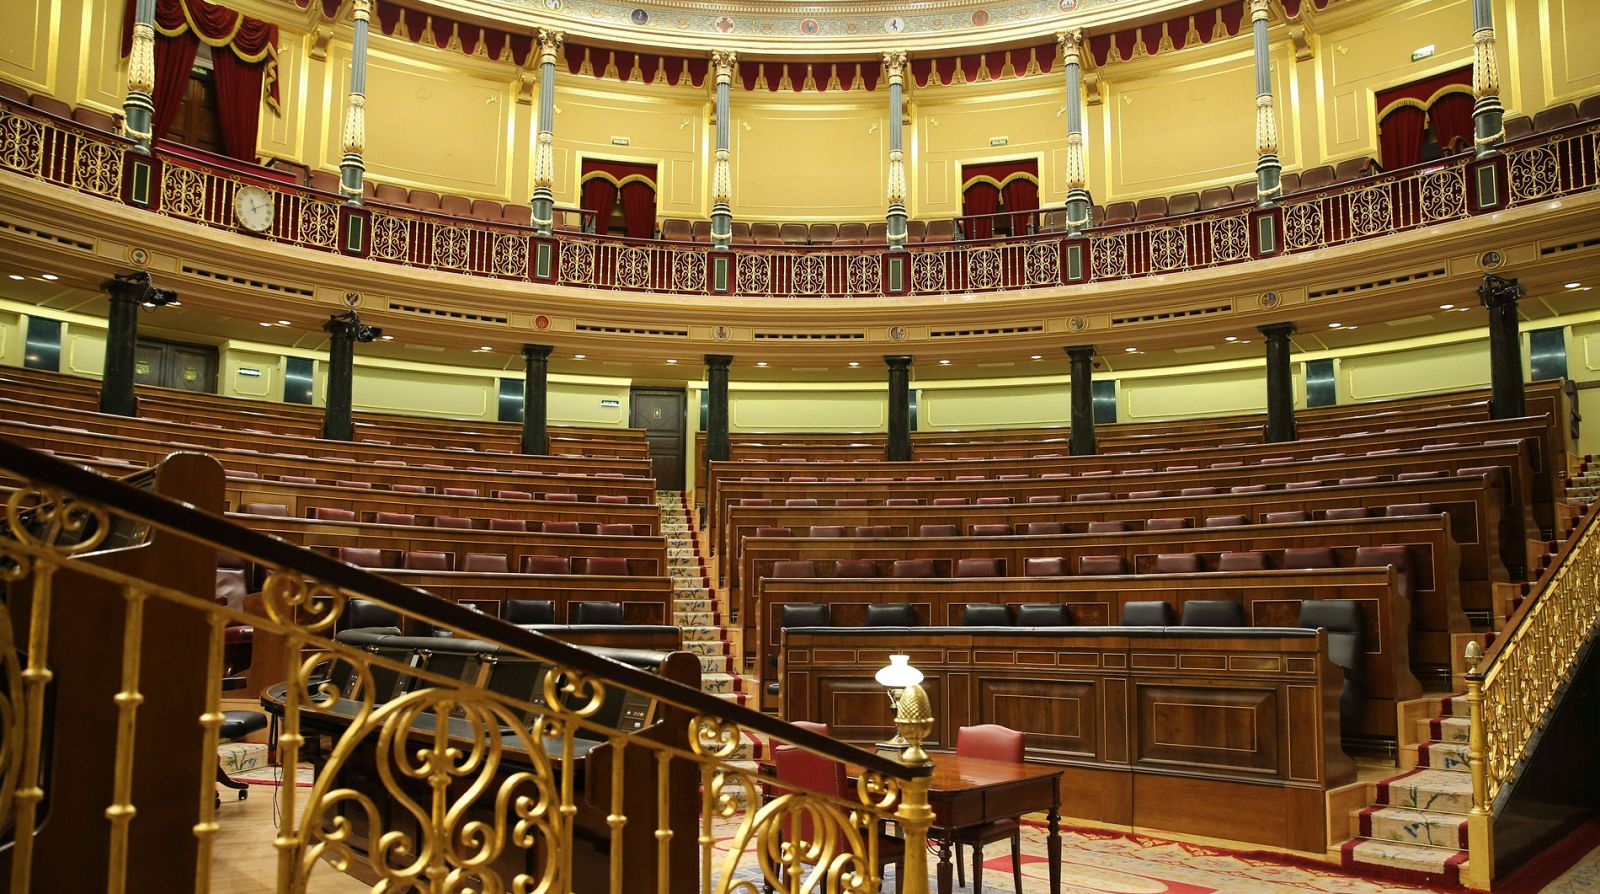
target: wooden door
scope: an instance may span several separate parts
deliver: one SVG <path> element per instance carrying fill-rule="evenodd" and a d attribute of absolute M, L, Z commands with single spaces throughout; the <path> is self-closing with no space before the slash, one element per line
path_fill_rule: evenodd
<path fill-rule="evenodd" d="M 685 479 L 685 417 L 686 395 L 682 389 L 648 388 L 633 388 L 631 394 L 630 427 L 645 430 L 651 453 L 653 472 L 659 490 L 682 490 Z"/>
<path fill-rule="evenodd" d="M 217 352 L 213 347 L 170 342 L 154 339 L 141 338 L 136 346 L 135 383 L 187 390 L 200 393 L 216 393 Z"/>

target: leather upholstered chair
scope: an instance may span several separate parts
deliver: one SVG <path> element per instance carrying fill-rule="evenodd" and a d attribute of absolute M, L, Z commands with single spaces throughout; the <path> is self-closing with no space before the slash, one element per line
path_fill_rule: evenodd
<path fill-rule="evenodd" d="M 962 626 L 975 627 L 1005 627 L 1014 625 L 1010 606 L 998 603 L 967 603 L 963 610 Z"/>
<path fill-rule="evenodd" d="M 570 560 L 566 557 L 542 555 L 524 555 L 521 560 L 521 572 L 529 574 L 562 575 L 571 574 Z"/>
<path fill-rule="evenodd" d="M 798 578 L 816 578 L 814 564 L 809 560 L 781 560 L 774 562 L 770 577 L 791 579 Z"/>
<path fill-rule="evenodd" d="M 1192 520 L 1187 518 L 1159 518 L 1146 520 L 1145 530 L 1149 531 L 1158 530 L 1179 530 L 1192 527 Z"/>
<path fill-rule="evenodd" d="M 569 623 L 573 625 L 620 625 L 625 623 L 622 603 L 612 601 L 577 601 L 569 604 Z"/>
<path fill-rule="evenodd" d="M 1004 560 L 999 558 L 981 557 L 958 558 L 955 568 L 955 578 L 970 578 L 1001 577 L 1005 576 Z"/>
<path fill-rule="evenodd" d="M 335 556 L 341 561 L 360 568 L 379 568 L 384 567 L 382 549 L 367 547 L 339 547 Z"/>
<path fill-rule="evenodd" d="M 410 570 L 444 571 L 450 570 L 450 558 L 447 553 L 439 551 L 411 551 L 404 554 L 403 567 Z"/>
<path fill-rule="evenodd" d="M 1230 600 L 1211 600 L 1191 599 L 1184 604 L 1181 625 L 1187 627 L 1247 627 L 1241 603 Z"/>
<path fill-rule="evenodd" d="M 398 630 L 400 624 L 399 616 L 394 610 L 370 600 L 360 599 L 351 599 L 347 605 L 342 620 L 344 629 L 391 628 Z"/>
<path fill-rule="evenodd" d="M 780 745 L 773 752 L 775 775 L 774 788 L 781 791 L 788 786 L 821 794 L 830 798 L 836 803 L 849 801 L 854 792 L 848 788 L 845 766 L 832 759 L 794 746 Z M 880 829 L 873 829 L 873 833 L 878 835 L 877 850 L 879 869 L 892 864 L 897 888 L 902 881 L 904 861 L 904 839 L 890 835 Z M 810 813 L 800 813 L 793 826 L 786 822 L 780 826 L 779 833 L 797 834 L 801 841 L 818 843 L 820 838 Z M 836 846 L 836 852 L 848 852 L 849 846 L 840 840 Z M 794 879 L 779 879 L 784 890 Z M 830 844 L 822 841 L 819 846 Z"/>
<path fill-rule="evenodd" d="M 497 553 L 468 553 L 464 555 L 461 570 L 465 572 L 486 573 L 509 573 L 509 562 L 506 555 Z"/>
<path fill-rule="evenodd" d="M 1121 575 L 1127 573 L 1124 560 L 1121 555 L 1087 555 L 1079 558 L 1079 575 Z"/>
<path fill-rule="evenodd" d="M 627 576 L 631 574 L 627 559 L 622 557 L 590 557 L 583 560 L 583 573 L 587 575 L 600 575 Z"/>
<path fill-rule="evenodd" d="M 1071 626 L 1072 622 L 1067 605 L 1055 603 L 1024 603 L 1017 608 L 1017 627 L 1048 627 Z"/>
<path fill-rule="evenodd" d="M 786 603 L 781 608 L 779 627 L 783 629 L 794 627 L 833 627 L 830 610 L 826 604 L 816 603 Z"/>
<path fill-rule="evenodd" d="M 1154 570 L 1157 573 L 1195 573 L 1201 571 L 1199 555 L 1192 553 L 1164 553 L 1155 555 Z"/>
<path fill-rule="evenodd" d="M 836 561 L 833 578 L 874 578 L 878 576 L 875 563 L 869 559 L 843 559 Z"/>
<path fill-rule="evenodd" d="M 1029 557 L 1024 559 L 1024 577 L 1053 577 L 1066 576 L 1068 572 L 1065 559 L 1061 557 Z"/>
<path fill-rule="evenodd" d="M 899 579 L 932 578 L 937 576 L 935 562 L 931 559 L 925 558 L 895 559 L 891 567 L 891 577 Z"/>
<path fill-rule="evenodd" d="M 956 537 L 960 535 L 959 528 L 952 524 L 924 524 L 918 528 L 918 536 L 923 538 L 936 537 Z"/>
<path fill-rule="evenodd" d="M 972 847 L 973 894 L 982 894 L 982 850 L 986 844 L 1007 840 L 1011 841 L 1013 875 L 1015 894 L 1022 894 L 1020 820 L 1019 816 L 1005 818 L 958 830 L 955 834 L 956 855 L 954 859 L 960 875 L 966 862 L 961 852 L 964 847 Z M 958 728 L 956 750 L 957 756 L 1020 764 L 1025 760 L 1026 742 L 1024 733 L 1000 725 L 986 724 Z M 963 887 L 966 883 L 963 878 L 958 880 Z"/>
<path fill-rule="evenodd" d="M 1317 569 L 1338 567 L 1332 549 L 1325 547 L 1298 547 L 1286 548 L 1282 553 L 1280 567 L 1287 569 Z"/>
<path fill-rule="evenodd" d="M 874 603 L 868 605 L 864 627 L 909 627 L 922 626 L 913 606 L 903 603 Z"/>
<path fill-rule="evenodd" d="M 509 623 L 523 625 L 556 624 L 554 600 L 515 599 L 506 601 L 502 618 Z"/>
<path fill-rule="evenodd" d="M 1219 556 L 1218 565 L 1218 570 L 1223 572 L 1267 570 L 1266 553 L 1259 551 L 1241 551 L 1239 552 L 1224 552 Z"/>
<path fill-rule="evenodd" d="M 1174 614 L 1171 604 L 1164 601 L 1151 600 L 1149 601 L 1130 601 L 1123 606 L 1120 622 L 1120 626 L 1144 626 L 1161 627 L 1174 626 Z"/>
<path fill-rule="evenodd" d="M 1298 626 L 1306 628 L 1323 628 L 1327 630 L 1328 652 L 1330 660 L 1344 670 L 1345 682 L 1340 699 L 1340 714 L 1344 724 L 1353 726 L 1360 716 L 1364 677 L 1364 637 L 1365 621 L 1360 604 L 1353 600 L 1304 600 L 1300 606 Z"/>

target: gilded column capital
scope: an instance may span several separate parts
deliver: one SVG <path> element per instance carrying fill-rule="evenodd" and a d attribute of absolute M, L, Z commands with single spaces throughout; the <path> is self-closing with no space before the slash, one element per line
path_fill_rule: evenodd
<path fill-rule="evenodd" d="M 1270 93 L 1259 94 L 1256 103 L 1256 135 L 1258 155 L 1276 154 L 1278 150 L 1278 137 L 1275 116 L 1274 96 Z"/>
<path fill-rule="evenodd" d="M 132 29 L 132 46 L 129 58 L 128 81 L 128 90 L 148 94 L 153 93 L 155 76 L 154 41 L 154 29 L 152 24 L 147 22 L 136 22 Z"/>
<path fill-rule="evenodd" d="M 1069 65 L 1080 64 L 1081 60 L 1082 41 L 1083 37 L 1081 29 L 1075 29 L 1069 32 L 1058 32 L 1056 36 L 1058 46 L 1062 47 L 1064 64 Z"/>
<path fill-rule="evenodd" d="M 555 64 L 557 55 L 564 42 L 564 31 L 549 29 L 540 29 L 537 35 L 537 40 L 539 51 L 539 60 L 541 65 L 550 64 Z"/>
<path fill-rule="evenodd" d="M 710 55 L 715 74 L 717 84 L 731 83 L 737 61 L 737 54 L 735 50 L 721 49 L 711 51 Z"/>
<path fill-rule="evenodd" d="M 904 74 L 907 63 L 907 54 L 900 50 L 883 52 L 883 60 L 888 80 L 891 85 L 903 85 Z"/>
<path fill-rule="evenodd" d="M 1264 21 L 1269 20 L 1269 0 L 1251 0 L 1251 22 Z"/>
<path fill-rule="evenodd" d="M 354 0 L 352 8 L 352 19 L 355 21 L 370 21 L 371 0 Z"/>
<path fill-rule="evenodd" d="M 1475 30 L 1473 37 L 1474 45 L 1474 54 L 1472 78 L 1475 99 L 1499 95 L 1499 86 L 1495 32 L 1491 26 Z"/>

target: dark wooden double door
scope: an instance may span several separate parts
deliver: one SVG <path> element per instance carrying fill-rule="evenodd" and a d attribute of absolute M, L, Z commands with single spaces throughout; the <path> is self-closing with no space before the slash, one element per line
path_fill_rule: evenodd
<path fill-rule="evenodd" d="M 140 338 L 136 347 L 135 362 L 135 380 L 137 384 L 160 386 L 204 393 L 215 393 L 217 389 L 217 350 L 212 347 Z"/>
<path fill-rule="evenodd" d="M 631 390 L 630 426 L 645 431 L 651 454 L 653 472 L 659 490 L 682 490 L 685 482 L 685 423 L 686 395 L 682 389 L 636 387 Z"/>

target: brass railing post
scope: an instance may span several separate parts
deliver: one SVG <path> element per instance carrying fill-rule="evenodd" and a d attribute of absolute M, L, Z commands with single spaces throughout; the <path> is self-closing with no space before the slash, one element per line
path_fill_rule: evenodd
<path fill-rule="evenodd" d="M 1483 675 L 1479 668 L 1483 647 L 1475 640 L 1468 643 L 1464 654 L 1467 666 L 1466 683 L 1466 699 L 1469 711 L 1468 759 L 1472 788 L 1472 803 L 1468 818 L 1468 861 L 1463 882 L 1473 889 L 1488 890 L 1493 874 L 1493 818 L 1489 801 L 1485 757 L 1486 735 L 1483 705 Z"/>
<path fill-rule="evenodd" d="M 903 878 L 896 878 L 896 889 L 899 894 L 928 894 L 928 865 L 927 836 L 934 816 L 929 801 L 929 776 L 919 776 L 902 782 L 901 798 L 895 818 L 904 835 Z M 933 719 L 929 699 L 920 685 L 912 685 L 902 690 L 896 701 L 895 729 L 908 743 L 899 760 L 908 766 L 921 767 L 931 765 L 931 760 L 922 747 L 923 740 L 931 730 Z"/>

